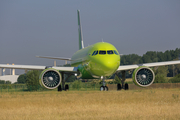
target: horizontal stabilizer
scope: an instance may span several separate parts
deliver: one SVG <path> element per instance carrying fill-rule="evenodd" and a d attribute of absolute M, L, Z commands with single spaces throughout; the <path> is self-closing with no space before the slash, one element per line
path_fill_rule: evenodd
<path fill-rule="evenodd" d="M 60 60 L 64 60 L 71 61 L 71 58 L 58 57 L 45 56 L 37 56 L 35 57 L 42 58 L 53 59 Z"/>

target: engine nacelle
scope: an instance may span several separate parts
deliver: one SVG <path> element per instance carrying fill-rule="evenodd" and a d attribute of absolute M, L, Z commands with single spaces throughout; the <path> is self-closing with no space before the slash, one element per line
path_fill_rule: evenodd
<path fill-rule="evenodd" d="M 132 78 L 133 78 L 133 82 L 137 85 L 142 87 L 146 87 L 151 85 L 154 81 L 155 77 L 154 73 L 152 69 L 144 66 L 140 66 L 142 67 L 137 68 L 134 70 Z"/>
<path fill-rule="evenodd" d="M 41 73 L 41 74 L 39 78 L 39 81 L 41 85 L 42 86 L 48 89 L 53 89 L 57 88 L 60 84 L 62 79 L 61 73 L 58 71 L 54 69 L 50 68 L 46 69 Z"/>

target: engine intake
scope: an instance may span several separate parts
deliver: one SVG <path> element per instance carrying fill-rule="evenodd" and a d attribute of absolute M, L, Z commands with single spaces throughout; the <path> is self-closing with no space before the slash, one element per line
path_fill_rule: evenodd
<path fill-rule="evenodd" d="M 51 68 L 47 68 L 49 69 L 46 69 L 41 73 L 39 83 L 40 81 L 41 86 L 42 86 L 48 89 L 53 89 L 57 88 L 60 84 L 62 79 L 62 77 L 60 73 L 61 72 L 59 72 L 56 70 Z"/>
<path fill-rule="evenodd" d="M 153 70 L 147 67 L 142 66 L 140 67 L 135 69 L 133 73 L 133 76 L 132 77 L 135 84 L 142 87 L 146 87 L 151 85 L 154 81 L 155 77 Z"/>

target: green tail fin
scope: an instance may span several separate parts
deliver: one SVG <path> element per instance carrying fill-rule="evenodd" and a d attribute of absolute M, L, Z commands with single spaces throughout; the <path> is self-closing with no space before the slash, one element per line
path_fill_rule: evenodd
<path fill-rule="evenodd" d="M 78 26 L 79 40 L 79 49 L 80 49 L 84 48 L 83 39 L 81 27 L 80 18 L 80 12 L 81 11 L 77 10 L 78 20 Z"/>

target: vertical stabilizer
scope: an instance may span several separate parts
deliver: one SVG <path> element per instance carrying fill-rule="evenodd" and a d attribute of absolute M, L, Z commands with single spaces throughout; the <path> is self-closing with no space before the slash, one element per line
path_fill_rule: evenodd
<path fill-rule="evenodd" d="M 81 11 L 77 10 L 78 20 L 78 26 L 79 40 L 79 49 L 80 49 L 84 48 L 83 39 L 81 26 L 80 19 L 80 13 L 79 12 Z"/>

